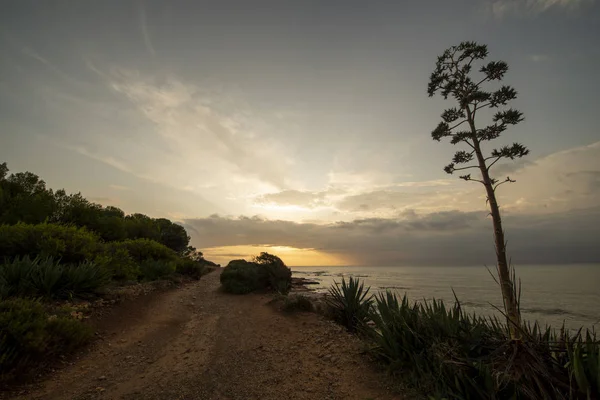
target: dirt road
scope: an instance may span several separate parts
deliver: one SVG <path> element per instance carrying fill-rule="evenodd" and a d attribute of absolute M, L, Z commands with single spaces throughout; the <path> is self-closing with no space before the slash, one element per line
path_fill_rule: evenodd
<path fill-rule="evenodd" d="M 304 313 L 287 316 L 276 311 L 268 303 L 271 297 L 267 295 L 234 296 L 219 292 L 219 270 L 186 287 L 153 296 L 124 307 L 99 328 L 103 339 L 72 365 L 55 372 L 33 390 L 16 398 L 21 399 L 298 399 L 397 399 L 384 389 L 381 375 L 374 372 L 360 352 L 360 343 L 336 326 L 314 314 Z"/>

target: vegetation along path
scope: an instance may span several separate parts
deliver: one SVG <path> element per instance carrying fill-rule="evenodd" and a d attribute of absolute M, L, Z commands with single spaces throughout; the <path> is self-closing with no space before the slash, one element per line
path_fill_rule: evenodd
<path fill-rule="evenodd" d="M 219 269 L 197 282 L 180 289 L 158 295 L 136 307 L 126 305 L 99 330 L 102 338 L 92 350 L 70 366 L 55 372 L 36 387 L 16 398 L 23 399 L 328 399 L 396 399 L 384 387 L 381 374 L 376 373 L 360 353 L 360 343 L 339 327 L 315 314 L 303 313 L 286 316 L 269 305 L 271 296 L 255 294 L 239 296 L 222 293 L 219 289 Z"/>

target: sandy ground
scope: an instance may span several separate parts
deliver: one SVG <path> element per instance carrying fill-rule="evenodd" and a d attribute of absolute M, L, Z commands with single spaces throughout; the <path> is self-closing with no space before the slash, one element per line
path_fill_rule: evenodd
<path fill-rule="evenodd" d="M 56 371 L 13 399 L 272 399 L 399 399 L 386 389 L 383 375 L 375 371 L 361 351 L 360 342 L 332 323 L 315 314 L 307 313 L 284 315 L 269 305 L 270 296 L 254 294 L 243 296 L 228 295 L 219 290 L 219 270 L 184 288 L 153 295 L 116 308 L 98 329 L 101 339 L 71 365 Z"/>

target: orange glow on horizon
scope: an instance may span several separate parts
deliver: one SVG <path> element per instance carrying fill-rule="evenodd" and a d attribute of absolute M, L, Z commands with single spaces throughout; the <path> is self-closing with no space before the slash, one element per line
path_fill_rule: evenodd
<path fill-rule="evenodd" d="M 262 252 L 267 252 L 278 256 L 289 266 L 338 266 L 349 265 L 348 261 L 340 256 L 330 254 L 314 249 L 304 249 L 285 246 L 253 245 L 239 245 L 235 246 L 225 246 L 201 249 L 206 259 L 225 266 L 230 261 L 236 259 L 244 259 L 249 260 L 253 257 L 258 255 Z"/>

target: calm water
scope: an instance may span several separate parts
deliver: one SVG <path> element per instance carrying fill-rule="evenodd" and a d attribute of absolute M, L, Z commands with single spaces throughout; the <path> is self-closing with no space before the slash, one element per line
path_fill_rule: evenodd
<path fill-rule="evenodd" d="M 454 302 L 453 289 L 464 308 L 482 314 L 490 314 L 496 312 L 490 303 L 502 308 L 500 290 L 485 267 L 294 267 L 293 272 L 294 276 L 308 278 L 319 281 L 319 285 L 312 286 L 319 291 L 325 291 L 335 281 L 341 281 L 342 277 L 354 276 L 360 278 L 375 291 L 392 290 L 402 295 L 406 293 L 411 301 L 436 298 Z M 600 265 L 579 265 L 525 266 L 517 267 L 517 274 L 522 282 L 521 308 L 524 319 L 531 321 L 538 320 L 542 325 L 549 324 L 555 327 L 561 326 L 564 321 L 569 328 L 574 329 L 581 327 L 600 327 Z"/>

